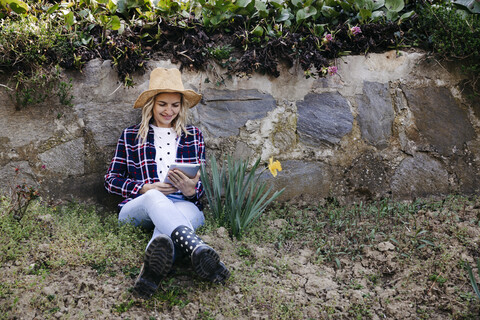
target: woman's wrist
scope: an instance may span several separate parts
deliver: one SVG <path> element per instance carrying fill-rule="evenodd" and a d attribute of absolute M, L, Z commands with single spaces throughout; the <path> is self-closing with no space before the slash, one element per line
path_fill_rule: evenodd
<path fill-rule="evenodd" d="M 144 194 L 145 193 L 149 190 L 151 189 L 151 184 L 144 184 L 140 190 L 139 191 L 140 194 Z"/>
<path fill-rule="evenodd" d="M 193 193 L 185 193 L 183 194 L 185 198 L 189 199 L 190 200 L 196 198 L 196 191 L 194 188 Z"/>

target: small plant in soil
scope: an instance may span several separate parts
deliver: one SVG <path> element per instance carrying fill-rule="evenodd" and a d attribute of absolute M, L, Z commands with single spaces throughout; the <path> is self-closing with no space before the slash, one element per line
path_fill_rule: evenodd
<path fill-rule="evenodd" d="M 475 276 L 472 269 L 471 265 L 467 262 L 466 261 L 465 267 L 467 270 L 470 281 L 471 284 L 476 295 L 479 300 L 480 298 L 480 290 Z M 477 259 L 476 262 L 478 275 L 480 278 L 480 259 Z"/>

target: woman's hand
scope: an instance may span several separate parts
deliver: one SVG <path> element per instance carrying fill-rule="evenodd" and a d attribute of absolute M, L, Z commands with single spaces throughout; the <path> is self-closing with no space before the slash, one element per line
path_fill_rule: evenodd
<path fill-rule="evenodd" d="M 168 177 L 174 187 L 181 191 L 183 195 L 187 197 L 191 197 L 196 194 L 196 188 L 195 190 L 196 185 L 200 178 L 200 171 L 198 171 L 197 175 L 192 179 L 185 175 L 182 171 L 177 169 L 169 170 Z"/>
<path fill-rule="evenodd" d="M 177 192 L 178 189 L 170 184 L 169 183 L 157 182 L 158 183 L 148 184 L 144 184 L 142 188 L 139 192 L 142 194 L 152 189 L 154 189 L 158 190 L 164 194 L 164 195 L 168 195 Z"/>

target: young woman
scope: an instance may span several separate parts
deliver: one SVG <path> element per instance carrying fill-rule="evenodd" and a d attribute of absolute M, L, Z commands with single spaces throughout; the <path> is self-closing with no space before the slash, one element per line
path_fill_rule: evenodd
<path fill-rule="evenodd" d="M 204 223 L 204 218 L 199 200 L 204 193 L 199 171 L 194 178 L 190 178 L 178 169 L 169 170 L 172 163 L 205 163 L 205 148 L 202 134 L 198 128 L 185 125 L 188 109 L 196 105 L 202 96 L 191 90 L 184 90 L 179 69 L 168 69 L 158 68 L 151 71 L 149 89 L 141 94 L 134 104 L 134 108 L 142 108 L 142 120 L 140 124 L 124 129 L 118 141 L 116 151 L 105 177 L 105 187 L 109 192 L 123 196 L 125 200 L 119 204 L 119 221 L 154 228 L 153 235 L 147 246 L 143 266 L 134 286 L 134 293 L 144 297 L 150 297 L 157 290 L 160 280 L 171 270 L 175 252 L 189 255 L 195 272 L 201 277 L 215 283 L 222 283 L 231 275 L 214 249 L 207 245 L 193 231 Z M 170 183 L 163 182 L 168 175 Z"/>

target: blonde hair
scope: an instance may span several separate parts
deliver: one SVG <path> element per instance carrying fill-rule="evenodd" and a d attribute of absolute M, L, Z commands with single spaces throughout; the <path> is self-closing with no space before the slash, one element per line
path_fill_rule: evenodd
<path fill-rule="evenodd" d="M 153 116 L 154 105 L 156 97 L 163 93 L 159 93 L 148 100 L 145 104 L 142 109 L 142 118 L 137 136 L 137 139 L 139 139 L 141 144 L 145 143 L 147 138 L 150 122 Z M 179 93 L 181 97 L 181 107 L 179 112 L 176 118 L 172 122 L 172 126 L 179 137 L 183 132 L 187 135 L 189 134 L 186 128 L 186 122 L 188 110 L 188 107 L 185 105 L 183 95 Z"/>

